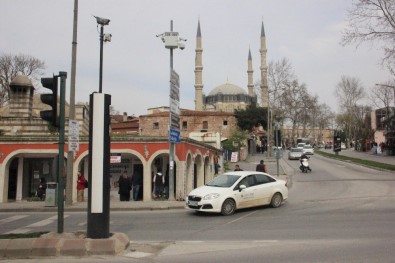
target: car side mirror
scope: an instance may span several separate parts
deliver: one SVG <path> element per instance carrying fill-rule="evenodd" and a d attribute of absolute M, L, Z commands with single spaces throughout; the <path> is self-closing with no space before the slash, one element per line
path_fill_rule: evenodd
<path fill-rule="evenodd" d="M 239 188 L 239 192 L 240 192 L 245 189 L 246 189 L 246 186 L 244 185 L 240 185 Z"/>

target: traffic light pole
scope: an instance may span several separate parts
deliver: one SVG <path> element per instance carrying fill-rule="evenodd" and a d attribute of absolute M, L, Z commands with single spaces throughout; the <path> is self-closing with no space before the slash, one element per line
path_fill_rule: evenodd
<path fill-rule="evenodd" d="M 63 233 L 64 229 L 64 174 L 65 176 L 64 169 L 64 148 L 65 118 L 65 88 L 66 84 L 67 72 L 59 72 L 59 77 L 61 78 L 60 85 L 60 105 L 59 114 L 60 112 L 59 121 L 59 145 L 58 162 L 57 173 L 58 189 L 57 193 L 58 207 L 58 233 Z M 71 161 L 73 160 L 68 160 Z"/>

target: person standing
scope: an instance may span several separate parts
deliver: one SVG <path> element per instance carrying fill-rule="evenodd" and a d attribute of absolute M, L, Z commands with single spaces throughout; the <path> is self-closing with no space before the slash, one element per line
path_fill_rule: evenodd
<path fill-rule="evenodd" d="M 256 167 L 256 171 L 267 173 L 268 173 L 268 171 L 267 167 L 264 163 L 264 160 L 260 160 L 260 162 Z"/>
<path fill-rule="evenodd" d="M 214 175 L 217 175 L 218 173 L 219 164 L 218 161 L 218 153 L 216 152 L 213 159 L 214 159 L 214 171 L 215 171 Z"/>
<path fill-rule="evenodd" d="M 157 172 L 153 179 L 153 181 L 155 188 L 155 196 L 156 198 L 161 197 L 163 193 L 164 187 L 165 182 L 163 174 L 161 172 Z"/>
<path fill-rule="evenodd" d="M 83 202 L 84 200 L 84 192 L 86 184 L 86 179 L 82 173 L 80 172 L 78 172 L 77 187 L 77 201 L 79 202 Z"/>
<path fill-rule="evenodd" d="M 127 173 L 126 169 L 120 177 L 118 182 L 119 188 L 120 201 L 130 201 L 130 192 L 132 188 L 131 187 L 131 182 L 127 174 Z"/>
<path fill-rule="evenodd" d="M 142 173 L 141 169 L 138 169 L 136 168 L 132 177 L 132 183 L 133 195 L 133 199 L 134 201 L 138 201 L 140 190 L 142 183 Z"/>
<path fill-rule="evenodd" d="M 243 171 L 237 163 L 235 166 L 234 172 L 235 171 Z"/>
<path fill-rule="evenodd" d="M 42 178 L 41 176 L 39 186 L 37 192 L 37 196 L 38 196 L 40 200 L 45 200 L 46 192 L 47 185 L 46 180 L 43 176 Z"/>

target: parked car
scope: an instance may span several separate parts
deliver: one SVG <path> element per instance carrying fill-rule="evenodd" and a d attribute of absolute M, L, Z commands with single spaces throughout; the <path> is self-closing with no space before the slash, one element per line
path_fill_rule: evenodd
<path fill-rule="evenodd" d="M 332 148 L 332 144 L 327 143 L 327 145 L 326 143 L 324 148 L 327 149 L 331 149 Z"/>
<path fill-rule="evenodd" d="M 299 160 L 303 153 L 303 149 L 299 148 L 291 148 L 288 153 L 288 159 L 291 160 Z"/>
<path fill-rule="evenodd" d="M 314 153 L 314 148 L 310 145 L 305 145 L 303 148 L 303 152 L 307 155 L 313 155 Z"/>
<path fill-rule="evenodd" d="M 277 179 L 265 173 L 252 171 L 233 171 L 216 177 L 208 183 L 193 190 L 187 195 L 185 208 L 201 212 L 220 213 L 225 216 L 234 214 L 235 210 L 250 207 L 268 205 L 275 208 L 281 206 L 282 202 L 288 198 L 288 193 L 287 182 L 283 180 Z"/>

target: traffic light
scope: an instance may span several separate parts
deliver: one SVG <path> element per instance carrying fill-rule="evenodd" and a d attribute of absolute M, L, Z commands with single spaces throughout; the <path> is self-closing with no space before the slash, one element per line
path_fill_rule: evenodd
<path fill-rule="evenodd" d="M 41 78 L 41 82 L 44 88 L 50 89 L 52 91 L 52 95 L 51 93 L 43 94 L 41 94 L 41 101 L 45 104 L 49 105 L 52 109 L 50 110 L 44 110 L 40 112 L 40 117 L 44 120 L 49 122 L 53 125 L 51 126 L 57 127 L 59 126 L 57 108 L 57 98 L 58 92 L 57 77 L 53 76 L 55 77 L 49 78 Z"/>
<path fill-rule="evenodd" d="M 274 138 L 275 146 L 282 146 L 281 140 L 282 142 L 281 135 L 281 130 L 274 130 Z"/>
<path fill-rule="evenodd" d="M 340 136 L 334 136 L 334 140 L 333 151 L 336 152 L 340 152 L 341 150 L 341 140 Z"/>

